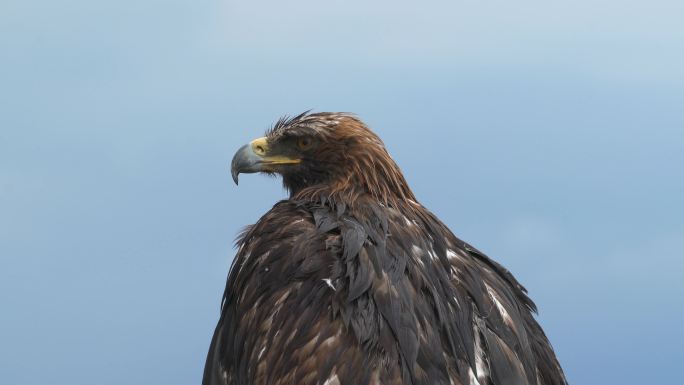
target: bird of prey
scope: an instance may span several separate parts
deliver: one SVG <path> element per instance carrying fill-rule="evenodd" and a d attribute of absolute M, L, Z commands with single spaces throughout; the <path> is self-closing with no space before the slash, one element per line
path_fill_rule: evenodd
<path fill-rule="evenodd" d="M 231 172 L 236 184 L 240 173 L 279 174 L 290 197 L 275 204 L 257 223 L 246 228 L 237 241 L 238 251 L 231 267 L 221 306 L 221 315 L 210 345 L 203 378 L 203 385 L 562 385 L 567 383 L 550 343 L 532 314 L 537 311 L 523 286 L 505 268 L 456 236 L 432 213 L 419 203 L 396 163 L 392 160 L 380 138 L 352 113 L 304 113 L 296 117 L 280 119 L 264 136 L 241 147 L 232 159 Z"/>

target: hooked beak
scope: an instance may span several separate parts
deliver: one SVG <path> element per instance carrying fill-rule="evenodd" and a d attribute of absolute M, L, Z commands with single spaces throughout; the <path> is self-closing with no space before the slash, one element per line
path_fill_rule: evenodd
<path fill-rule="evenodd" d="M 274 165 L 293 164 L 301 163 L 301 159 L 295 158 L 277 154 L 271 149 L 265 137 L 254 140 L 248 144 L 241 147 L 235 154 L 231 163 L 231 175 L 237 186 L 238 182 L 238 177 L 240 173 L 250 173 L 275 171 Z"/>

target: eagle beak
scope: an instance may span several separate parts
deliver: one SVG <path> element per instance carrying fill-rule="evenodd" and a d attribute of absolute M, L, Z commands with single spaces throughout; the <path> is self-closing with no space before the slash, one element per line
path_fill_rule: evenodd
<path fill-rule="evenodd" d="M 301 159 L 292 158 L 282 155 L 274 154 L 265 137 L 254 140 L 248 144 L 241 147 L 235 154 L 231 163 L 231 175 L 237 186 L 238 182 L 238 177 L 240 173 L 250 173 L 275 171 L 274 165 L 293 164 L 301 163 Z"/>

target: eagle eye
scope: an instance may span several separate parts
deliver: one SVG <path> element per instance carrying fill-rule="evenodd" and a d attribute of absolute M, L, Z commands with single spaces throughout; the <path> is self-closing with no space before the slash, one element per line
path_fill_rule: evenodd
<path fill-rule="evenodd" d="M 313 142 L 311 138 L 306 137 L 302 137 L 297 140 L 297 147 L 301 150 L 307 150 L 311 148 L 313 144 Z"/>

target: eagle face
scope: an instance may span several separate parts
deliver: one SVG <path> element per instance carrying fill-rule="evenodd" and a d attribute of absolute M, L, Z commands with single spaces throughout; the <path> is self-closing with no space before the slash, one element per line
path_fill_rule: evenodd
<path fill-rule="evenodd" d="M 237 185 L 239 173 L 255 173 L 282 174 L 284 187 L 294 196 L 303 193 L 332 196 L 343 191 L 356 195 L 368 193 L 381 197 L 395 189 L 408 194 L 408 188 L 399 169 L 387 152 L 381 139 L 352 114 L 327 112 L 311 114 L 305 113 L 293 118 L 282 118 L 262 137 L 258 138 L 243 146 L 236 153 L 231 164 L 231 174 Z"/>

